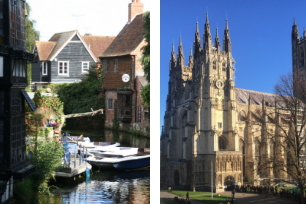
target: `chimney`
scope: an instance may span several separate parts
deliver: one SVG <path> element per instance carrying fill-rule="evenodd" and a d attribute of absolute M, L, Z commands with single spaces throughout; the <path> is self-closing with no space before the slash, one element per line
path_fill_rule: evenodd
<path fill-rule="evenodd" d="M 128 15 L 128 22 L 132 22 L 131 21 L 137 13 L 138 14 L 142 14 L 143 12 L 143 3 L 140 3 L 140 0 L 132 0 L 132 3 L 129 4 Z"/>

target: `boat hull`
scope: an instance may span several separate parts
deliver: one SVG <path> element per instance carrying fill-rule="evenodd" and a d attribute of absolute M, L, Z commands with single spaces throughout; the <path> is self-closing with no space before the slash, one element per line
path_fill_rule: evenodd
<path fill-rule="evenodd" d="M 93 166 L 98 167 L 100 169 L 113 169 L 115 168 L 112 163 L 105 163 L 92 161 L 88 161 L 88 163 L 89 163 Z"/>
<path fill-rule="evenodd" d="M 116 163 L 113 164 L 114 167 L 119 170 L 123 170 L 125 171 L 130 170 L 137 169 L 150 166 L 150 157 L 145 157 L 147 158 L 142 158 L 135 160 L 124 161 Z"/>

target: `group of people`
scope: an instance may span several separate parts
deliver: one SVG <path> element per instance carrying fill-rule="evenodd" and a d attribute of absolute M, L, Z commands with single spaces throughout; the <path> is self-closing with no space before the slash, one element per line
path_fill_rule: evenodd
<path fill-rule="evenodd" d="M 258 186 L 260 185 L 256 186 L 244 185 L 242 186 L 236 185 L 234 189 L 237 191 L 246 192 L 252 192 L 262 194 L 269 194 L 269 192 L 273 194 L 274 196 L 274 192 L 277 196 L 278 192 L 278 188 L 276 185 L 275 187 L 271 186 L 270 187 L 268 186 Z"/>

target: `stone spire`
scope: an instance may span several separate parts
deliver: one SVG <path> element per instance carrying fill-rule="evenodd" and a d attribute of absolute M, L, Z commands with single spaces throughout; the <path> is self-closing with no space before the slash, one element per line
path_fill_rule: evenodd
<path fill-rule="evenodd" d="M 222 51 L 219 49 L 221 49 L 220 46 L 220 41 L 218 35 L 218 27 L 216 30 L 215 46 L 216 47 L 218 52 Z"/>
<path fill-rule="evenodd" d="M 231 43 L 229 35 L 228 22 L 227 18 L 226 21 L 226 27 L 224 31 L 223 46 L 223 51 L 230 52 L 231 52 Z"/>
<path fill-rule="evenodd" d="M 192 68 L 193 64 L 193 59 L 192 48 L 190 48 L 190 53 L 189 60 L 188 64 L 189 68 Z"/>
<path fill-rule="evenodd" d="M 198 25 L 198 21 L 196 24 L 196 30 L 194 42 L 194 55 L 195 57 L 198 56 L 198 55 L 201 51 L 201 46 L 200 37 Z"/>
<path fill-rule="evenodd" d="M 203 49 L 208 50 L 209 50 L 210 46 L 211 48 L 212 37 L 211 39 L 210 27 L 208 19 L 208 13 L 206 13 L 206 20 L 204 32 L 203 37 Z"/>
<path fill-rule="evenodd" d="M 180 43 L 178 49 L 177 59 L 178 65 L 180 65 L 182 68 L 184 65 L 184 58 L 183 49 L 181 37 L 180 38 Z"/>
<path fill-rule="evenodd" d="M 176 60 L 174 47 L 174 43 L 173 43 L 171 55 L 170 60 L 170 70 L 172 70 L 174 68 L 176 64 Z"/>
<path fill-rule="evenodd" d="M 294 25 L 292 27 L 292 41 L 297 40 L 299 40 L 299 33 L 298 28 L 296 24 L 295 17 L 294 19 Z"/>

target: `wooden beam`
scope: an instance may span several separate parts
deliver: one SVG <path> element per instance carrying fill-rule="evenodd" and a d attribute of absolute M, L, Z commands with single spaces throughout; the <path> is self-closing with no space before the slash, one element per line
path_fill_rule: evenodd
<path fill-rule="evenodd" d="M 83 113 L 70 114 L 61 116 L 61 117 L 66 118 L 82 117 L 83 116 L 93 116 L 99 113 L 103 114 L 103 109 L 100 109 L 95 111 Z"/>

